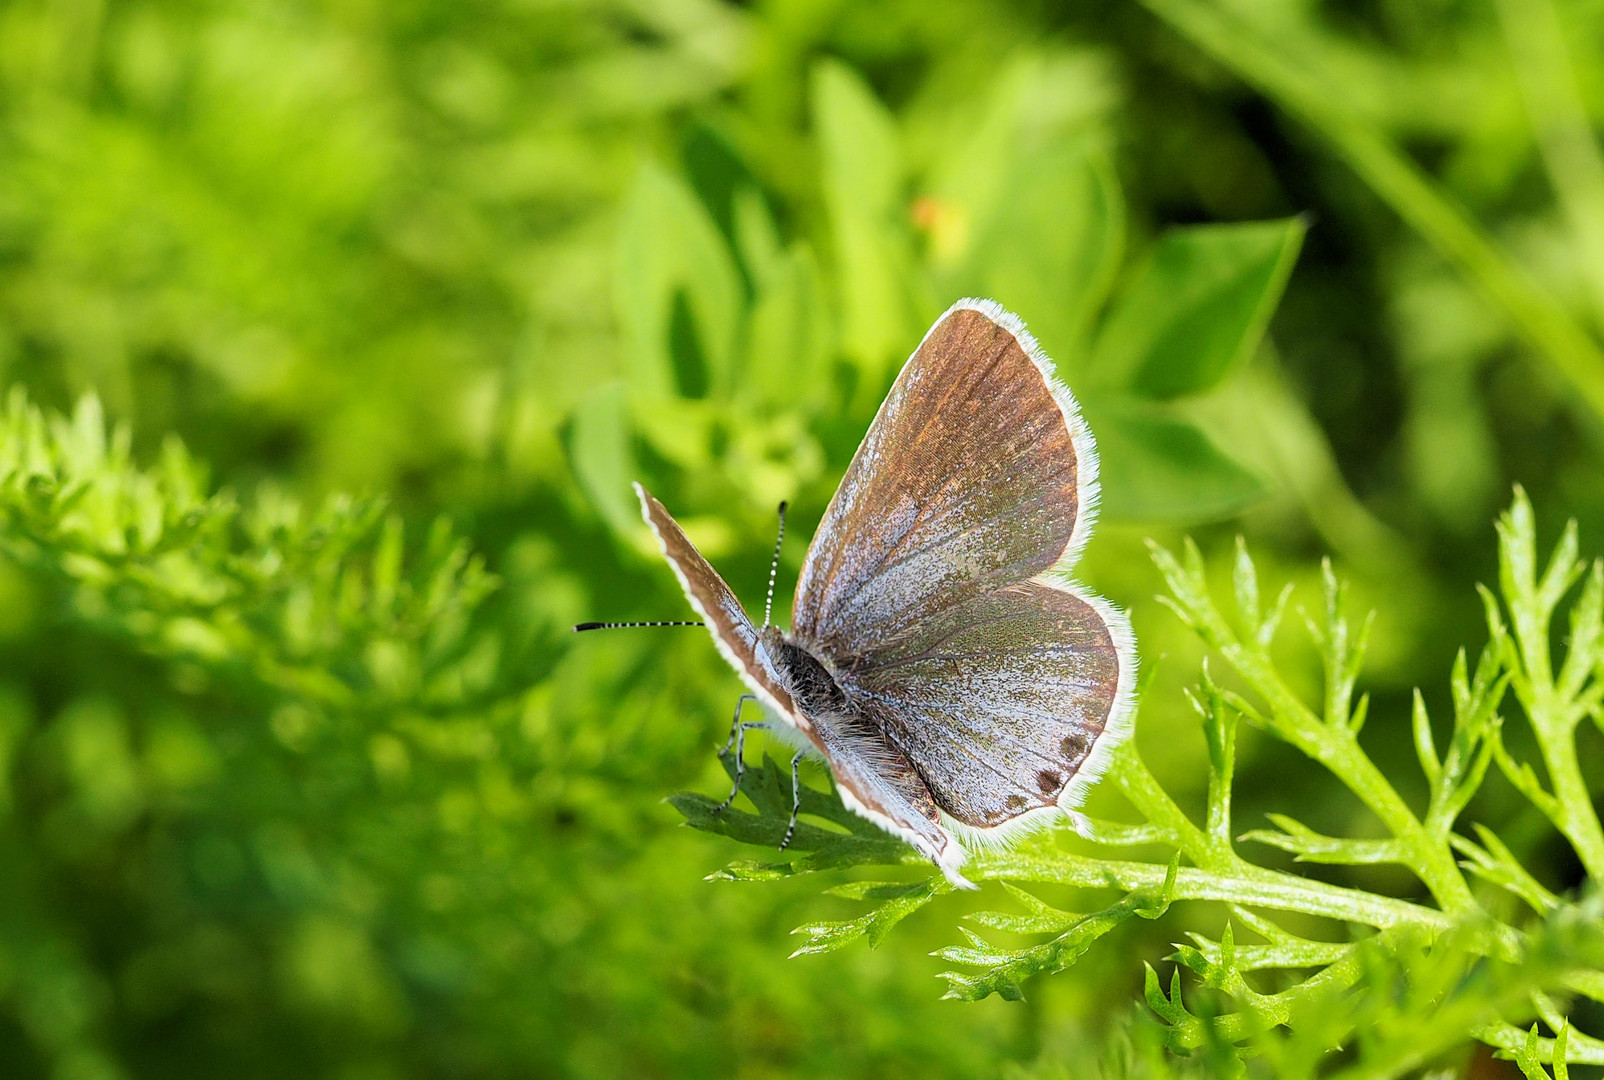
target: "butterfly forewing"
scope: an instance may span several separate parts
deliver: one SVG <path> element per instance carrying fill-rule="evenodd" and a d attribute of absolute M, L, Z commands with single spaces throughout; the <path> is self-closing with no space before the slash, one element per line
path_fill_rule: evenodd
<path fill-rule="evenodd" d="M 687 598 L 706 624 L 720 652 L 752 690 L 768 705 L 783 717 L 801 726 L 790 697 L 762 668 L 755 656 L 757 632 L 733 592 L 684 534 L 683 530 L 658 500 L 637 483 L 634 487 L 641 504 L 643 517 L 654 533 Z"/>
<path fill-rule="evenodd" d="M 980 308 L 959 306 L 937 323 L 901 372 L 847 472 L 815 535 L 798 582 L 793 628 L 833 656 L 847 659 L 872 650 L 882 641 L 917 627 L 929 614 L 987 590 L 1028 579 L 1054 565 L 1070 545 L 1090 482 L 1075 446 L 1077 418 L 1067 417 L 1040 369 L 1012 332 Z"/>

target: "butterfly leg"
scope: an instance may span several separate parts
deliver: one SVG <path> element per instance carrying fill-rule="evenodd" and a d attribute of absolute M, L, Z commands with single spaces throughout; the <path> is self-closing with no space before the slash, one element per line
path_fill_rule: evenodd
<path fill-rule="evenodd" d="M 748 701 L 757 701 L 756 696 L 743 693 L 737 702 L 729 738 L 718 756 L 723 757 L 728 755 L 733 744 L 735 751 L 735 761 L 734 782 L 731 793 L 724 802 L 714 809 L 713 813 L 720 813 L 729 808 L 739 793 L 744 770 L 744 741 L 746 731 L 752 729 L 767 729 L 767 723 L 763 721 L 741 723 L 740 716 L 741 708 Z"/>
<path fill-rule="evenodd" d="M 789 845 L 794 837 L 797 825 L 800 803 L 800 788 L 798 772 L 800 763 L 806 752 L 799 750 L 794 756 L 791 763 L 791 776 L 793 791 L 793 804 L 787 829 L 778 850 L 784 851 Z"/>
<path fill-rule="evenodd" d="M 729 736 L 724 746 L 719 752 L 720 757 L 727 756 L 735 743 L 741 728 L 740 717 L 741 708 L 747 701 L 757 701 L 755 695 L 749 694 L 742 694 L 738 699 Z"/>

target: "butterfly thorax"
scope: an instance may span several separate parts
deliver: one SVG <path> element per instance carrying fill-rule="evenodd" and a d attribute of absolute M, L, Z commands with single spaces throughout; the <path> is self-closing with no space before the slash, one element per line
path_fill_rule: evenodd
<path fill-rule="evenodd" d="M 789 693 L 797 707 L 805 716 L 816 717 L 840 713 L 848 708 L 847 696 L 822 662 L 802 645 L 776 627 L 770 626 L 760 630 L 756 652 L 760 662 L 774 679 Z"/>

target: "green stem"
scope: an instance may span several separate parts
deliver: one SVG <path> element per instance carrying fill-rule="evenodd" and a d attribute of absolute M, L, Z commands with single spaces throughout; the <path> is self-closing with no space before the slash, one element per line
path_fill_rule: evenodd
<path fill-rule="evenodd" d="M 1167 839 L 1198 866 L 1179 868 L 1173 899 L 1219 900 L 1316 915 L 1383 928 L 1405 925 L 1419 926 L 1435 933 L 1456 924 L 1466 911 L 1449 912 L 1257 867 L 1241 859 L 1228 844 L 1219 845 L 1187 818 L 1132 749 L 1123 753 L 1113 774 L 1126 797 L 1145 819 L 1168 834 Z M 1007 857 L 997 862 L 996 875 L 1014 880 L 1049 881 L 1086 887 L 1149 888 L 1163 885 L 1167 867 L 1154 864 L 1071 855 L 1049 860 Z M 1506 957 L 1519 953 L 1519 934 L 1499 923 L 1487 939 L 1488 949 Z"/>
<path fill-rule="evenodd" d="M 1306 914 L 1385 929 L 1412 926 L 1437 935 L 1455 926 L 1455 921 L 1439 910 L 1405 901 L 1241 864 L 1237 872 L 1225 873 L 1185 866 L 1178 869 L 1171 899 L 1215 901 Z M 1163 888 L 1168 868 L 1158 864 L 1060 853 L 1045 857 L 1013 855 L 983 856 L 972 864 L 975 875 L 1012 881 L 1125 890 Z M 1465 942 L 1470 950 L 1512 961 L 1520 955 L 1520 934 L 1503 924 L 1495 924 Z"/>
<path fill-rule="evenodd" d="M 1408 864 L 1448 914 L 1459 917 L 1469 916 L 1478 909 L 1445 837 L 1431 835 L 1360 746 L 1351 730 L 1334 722 L 1322 722 L 1281 679 L 1267 656 L 1238 643 L 1216 614 L 1221 653 L 1265 700 L 1277 718 L 1279 733 L 1335 775 L 1374 812 L 1393 836 L 1408 849 Z"/>
<path fill-rule="evenodd" d="M 1128 743 L 1121 748 L 1121 757 L 1114 771 L 1114 778 L 1122 792 L 1144 819 L 1165 833 L 1165 840 L 1200 867 L 1216 871 L 1224 870 L 1237 859 L 1227 840 L 1223 848 L 1188 818 L 1168 795 L 1146 767 L 1132 745 Z"/>
<path fill-rule="evenodd" d="M 1596 419 L 1604 419 L 1604 354 L 1581 326 L 1517 264 L 1497 248 L 1468 214 L 1444 195 L 1429 177 L 1387 140 L 1342 104 L 1343 96 L 1337 89 L 1322 85 L 1258 39 L 1254 32 L 1198 0 L 1142 0 L 1143 4 L 1197 46 L 1323 135 L 1383 200 L 1474 283 L 1490 301 L 1503 309 L 1523 337 L 1561 374 L 1571 382 Z"/>
<path fill-rule="evenodd" d="M 1604 833 L 1580 768 L 1573 730 L 1546 733 L 1533 715 L 1534 726 L 1538 726 L 1544 759 L 1559 807 L 1559 817 L 1556 824 L 1570 841 L 1590 878 L 1596 883 L 1604 883 Z"/>
<path fill-rule="evenodd" d="M 1541 604 L 1528 588 L 1520 602 L 1511 602 L 1511 613 L 1525 679 L 1517 681 L 1517 692 L 1539 745 L 1553 790 L 1554 805 L 1545 808 L 1557 827 L 1571 843 L 1591 880 L 1604 884 L 1604 832 L 1580 768 L 1575 735 L 1584 713 L 1557 687 L 1549 651 L 1550 609 L 1540 616 Z"/>
<path fill-rule="evenodd" d="M 1423 826 L 1378 768 L 1358 744 L 1355 737 L 1344 728 L 1339 732 L 1329 729 L 1327 753 L 1319 759 L 1375 812 L 1411 856 L 1408 865 L 1422 880 L 1446 913 L 1462 918 L 1471 916 L 1478 908 L 1446 838 L 1446 832 L 1435 836 Z"/>

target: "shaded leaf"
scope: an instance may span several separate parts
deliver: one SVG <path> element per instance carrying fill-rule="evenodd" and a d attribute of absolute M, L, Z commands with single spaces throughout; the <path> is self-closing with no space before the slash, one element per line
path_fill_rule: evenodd
<path fill-rule="evenodd" d="M 638 507 L 630 486 L 639 476 L 630 443 L 630 431 L 624 386 L 613 382 L 592 393 L 574 413 L 569 441 L 572 467 L 580 488 L 608 525 L 622 537 L 639 531 L 641 524 Z"/>

